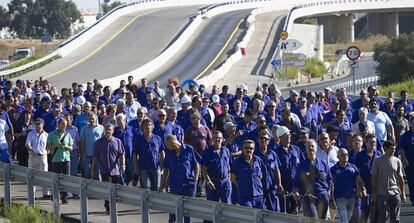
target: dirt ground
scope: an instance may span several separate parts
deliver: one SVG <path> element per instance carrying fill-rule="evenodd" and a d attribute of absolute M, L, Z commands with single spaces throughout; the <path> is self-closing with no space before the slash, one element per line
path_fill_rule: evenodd
<path fill-rule="evenodd" d="M 324 46 L 324 53 L 327 54 L 334 54 L 337 49 L 347 49 L 350 45 L 354 45 L 358 46 L 361 50 L 363 52 L 373 52 L 376 44 L 381 44 L 386 42 L 390 40 L 388 37 L 381 35 L 376 35 L 365 39 L 358 39 L 353 43 L 346 43 L 326 44 Z"/>
<path fill-rule="evenodd" d="M 39 39 L 0 39 L 0 60 L 4 59 L 8 59 L 10 54 L 12 54 L 17 48 L 22 47 L 28 47 L 33 49 L 34 47 L 35 51 L 35 54 L 46 54 L 46 44 L 41 42 Z M 54 41 L 47 44 L 47 47 L 48 51 L 52 50 L 62 42 L 64 40 L 54 40 Z"/>

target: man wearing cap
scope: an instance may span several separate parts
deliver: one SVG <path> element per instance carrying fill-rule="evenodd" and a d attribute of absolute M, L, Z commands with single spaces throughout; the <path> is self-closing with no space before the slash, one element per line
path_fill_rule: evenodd
<path fill-rule="evenodd" d="M 60 119 L 58 122 L 58 128 L 53 131 L 48 135 L 47 140 L 47 150 L 51 153 L 52 165 L 52 171 L 59 174 L 70 175 L 70 153 L 72 149 L 73 140 L 70 134 L 66 131 L 67 123 L 66 119 Z M 69 204 L 68 199 L 68 195 L 65 191 L 61 191 L 61 199 L 63 204 Z"/>
<path fill-rule="evenodd" d="M 328 211 L 329 198 L 330 190 L 333 185 L 330 170 L 326 162 L 317 158 L 316 154 L 317 148 L 317 144 L 315 140 L 311 139 L 306 143 L 307 159 L 302 161 L 298 167 L 295 175 L 294 186 L 294 199 L 299 200 L 301 194 L 303 196 L 302 200 L 303 204 L 304 216 L 322 219 L 326 219 Z"/>
<path fill-rule="evenodd" d="M 299 139 L 295 145 L 298 147 L 302 157 L 304 160 L 306 157 L 306 143 L 309 138 L 310 132 L 309 128 L 305 127 L 301 127 L 299 131 Z"/>
<path fill-rule="evenodd" d="M 29 153 L 28 167 L 31 168 L 40 170 L 44 171 L 48 171 L 48 161 L 47 156 L 48 152 L 46 148 L 47 142 L 48 134 L 43 128 L 44 124 L 44 120 L 41 118 L 37 118 L 34 123 L 35 125 L 35 130 L 29 131 L 26 140 L 25 145 Z M 46 198 L 50 197 L 47 187 L 43 187 L 43 197 Z"/>
<path fill-rule="evenodd" d="M 39 106 L 37 107 L 35 112 L 34 113 L 34 119 L 41 118 L 50 111 L 51 100 L 50 96 L 45 96 L 41 98 Z"/>
<path fill-rule="evenodd" d="M 301 160 L 301 154 L 298 147 L 291 144 L 291 136 L 290 131 L 286 126 L 281 126 L 277 128 L 276 134 L 280 141 L 279 145 L 277 146 L 275 150 L 280 162 L 279 168 L 281 176 L 281 183 L 286 193 L 289 193 L 293 191 L 294 175 L 295 177 L 296 170 Z M 297 202 L 294 201 L 292 197 L 286 197 L 286 207 L 284 206 L 284 202 L 281 202 L 281 212 L 293 213 L 297 212 Z M 279 200 L 284 200 L 283 195 L 279 196 Z"/>
<path fill-rule="evenodd" d="M 242 156 L 238 158 L 232 163 L 231 170 L 231 180 L 233 184 L 237 187 L 238 193 L 238 201 L 239 205 L 249 207 L 257 208 L 262 209 L 264 204 L 263 201 L 263 184 L 266 172 L 265 165 L 261 159 L 258 156 L 254 155 L 255 145 L 254 141 L 250 140 L 246 140 L 243 144 L 242 151 Z"/>
<path fill-rule="evenodd" d="M 190 126 L 191 126 L 191 122 L 190 115 L 191 114 L 193 110 L 191 106 L 192 101 L 190 97 L 186 94 L 181 98 L 180 102 L 181 106 L 181 110 L 178 111 L 177 116 L 177 120 L 180 126 L 185 130 Z"/>
<path fill-rule="evenodd" d="M 264 133 L 259 136 L 259 147 L 254 151 L 254 155 L 258 156 L 264 162 L 266 173 L 265 173 L 263 189 L 264 191 L 264 203 L 267 210 L 276 211 L 280 212 L 279 200 L 277 196 L 276 197 L 276 192 L 283 192 L 283 188 L 279 168 L 280 165 L 278 156 L 275 152 L 269 149 L 270 135 L 269 133 Z"/>
<path fill-rule="evenodd" d="M 332 89 L 330 87 L 326 87 L 325 89 L 324 87 L 324 96 L 329 103 L 330 104 L 334 104 L 332 103 L 336 100 L 335 96 L 331 95 Z"/>
<path fill-rule="evenodd" d="M 52 107 L 52 111 L 44 115 L 43 118 L 45 122 L 45 126 L 44 127 L 45 131 L 49 133 L 57 128 L 57 124 L 59 120 L 60 119 L 64 117 L 61 113 L 62 111 L 61 104 L 59 103 L 54 103 Z"/>
<path fill-rule="evenodd" d="M 213 134 L 213 144 L 204 151 L 201 162 L 202 168 L 202 173 L 204 178 L 206 182 L 206 192 L 207 200 L 218 201 L 229 204 L 231 203 L 231 191 L 230 172 L 231 154 L 229 150 L 223 145 L 223 134 L 219 131 L 215 131 Z"/>

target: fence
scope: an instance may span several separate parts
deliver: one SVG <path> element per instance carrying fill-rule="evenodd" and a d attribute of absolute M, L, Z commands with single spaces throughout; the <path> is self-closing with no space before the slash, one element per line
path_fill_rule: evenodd
<path fill-rule="evenodd" d="M 92 180 L 76 177 L 46 172 L 11 164 L 4 163 L 0 162 L 0 175 L 3 179 L 4 183 L 4 199 L 6 204 L 10 204 L 12 200 L 11 193 L 12 188 L 11 183 L 12 180 L 27 183 L 28 193 L 28 204 L 33 205 L 35 200 L 34 193 L 34 185 L 45 186 L 52 187 L 53 195 L 53 210 L 55 216 L 60 217 L 59 192 L 61 190 L 68 192 L 80 194 L 80 204 L 81 222 L 88 222 L 88 209 L 87 202 L 88 198 L 109 199 L 110 215 L 110 223 L 117 223 L 117 202 L 130 205 L 141 207 L 141 222 L 146 223 L 150 222 L 149 215 L 149 209 L 171 213 L 175 213 L 177 217 L 177 222 L 183 222 L 183 215 L 212 221 L 215 223 L 227 222 L 238 223 L 279 223 L 326 222 L 320 220 L 273 212 L 260 209 L 256 209 L 226 204 L 165 193 L 157 192 Z"/>
<path fill-rule="evenodd" d="M 379 77 L 377 76 L 372 76 L 374 77 L 370 77 L 361 79 L 357 79 L 355 82 L 355 92 L 357 92 L 363 89 L 367 89 L 370 85 L 375 86 L 378 84 Z M 353 81 L 349 81 L 342 83 L 333 85 L 331 88 L 334 90 L 342 88 L 344 88 L 346 89 L 348 93 L 352 94 L 354 92 L 353 89 Z"/>

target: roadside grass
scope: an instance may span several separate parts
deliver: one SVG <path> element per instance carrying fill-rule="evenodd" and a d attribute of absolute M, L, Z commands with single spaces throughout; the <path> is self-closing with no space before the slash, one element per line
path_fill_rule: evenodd
<path fill-rule="evenodd" d="M 63 222 L 55 218 L 52 214 L 42 211 L 40 207 L 37 204 L 32 207 L 25 205 L 21 204 L 17 204 L 5 205 L 3 201 L 0 204 L 0 215 L 10 220 L 10 222 L 15 223 L 59 223 Z"/>
<path fill-rule="evenodd" d="M 414 89 L 414 78 L 413 78 L 406 81 L 401 82 L 392 84 L 385 86 L 381 86 L 380 91 L 380 95 L 386 97 L 387 97 L 388 92 L 393 91 L 395 92 L 395 95 L 400 95 L 401 90 L 408 90 L 408 92 L 412 92 L 412 89 Z M 414 95 L 408 95 L 411 97 Z"/>
<path fill-rule="evenodd" d="M 358 39 L 353 43 L 345 43 L 325 44 L 324 47 L 324 53 L 327 54 L 335 54 L 336 49 L 347 49 L 349 46 L 354 45 L 358 46 L 361 50 L 363 52 L 373 52 L 376 44 L 382 44 L 390 40 L 391 39 L 386 36 L 382 35 L 373 35 L 365 39 Z"/>
<path fill-rule="evenodd" d="M 17 48 L 24 47 L 32 48 L 33 46 L 35 49 L 35 54 L 45 55 L 46 53 L 46 44 L 42 43 L 40 39 L 0 39 L 0 60 L 3 59 L 8 59 L 9 55 L 13 53 Z M 61 43 L 64 41 L 62 40 L 52 40 L 54 41 L 47 44 L 48 51 L 49 51 L 55 48 Z"/>

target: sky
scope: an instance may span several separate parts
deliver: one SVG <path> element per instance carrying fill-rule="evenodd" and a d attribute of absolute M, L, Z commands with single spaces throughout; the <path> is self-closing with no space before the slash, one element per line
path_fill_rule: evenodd
<path fill-rule="evenodd" d="M 72 0 L 78 7 L 79 8 L 98 8 L 98 1 L 100 0 Z M 9 0 L 0 0 L 0 5 L 1 5 L 7 9 L 7 3 L 11 1 Z M 130 2 L 133 0 L 121 0 L 121 2 Z M 105 0 L 101 0 L 101 3 L 105 2 L 103 1 Z M 113 2 L 114 0 L 110 1 Z"/>

